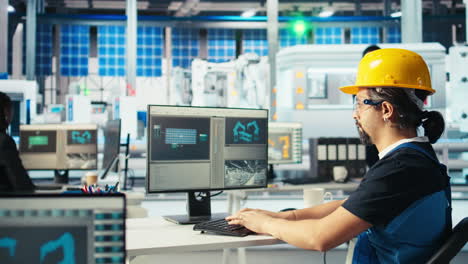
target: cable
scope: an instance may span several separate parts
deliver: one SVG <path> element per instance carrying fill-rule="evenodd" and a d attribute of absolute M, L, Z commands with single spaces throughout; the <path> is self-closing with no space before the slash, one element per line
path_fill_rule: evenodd
<path fill-rule="evenodd" d="M 206 198 L 210 198 L 221 194 L 222 192 L 223 194 L 223 191 L 219 191 L 219 192 L 212 195 L 211 194 L 210 192 L 198 192 L 197 197 Z M 203 195 L 204 194 L 206 195 Z"/>
<path fill-rule="evenodd" d="M 223 193 L 223 191 L 219 191 L 219 192 L 212 195 L 211 196 L 211 193 L 209 197 L 213 197 L 219 195 Z"/>
<path fill-rule="evenodd" d="M 326 251 L 324 251 L 323 254 L 323 263 L 326 264 Z"/>

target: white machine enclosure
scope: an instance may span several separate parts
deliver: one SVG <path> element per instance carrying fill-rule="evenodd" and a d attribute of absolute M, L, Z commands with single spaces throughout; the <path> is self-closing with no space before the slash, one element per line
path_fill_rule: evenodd
<path fill-rule="evenodd" d="M 91 121 L 92 109 L 91 104 L 91 100 L 89 97 L 82 95 L 66 95 L 66 121 L 72 123 L 90 123 Z"/>
<path fill-rule="evenodd" d="M 466 101 L 468 97 L 468 74 L 467 70 L 468 64 L 468 46 L 463 46 L 453 46 L 449 49 L 449 53 L 447 57 L 447 71 L 449 74 L 449 81 L 447 85 L 448 100 L 447 101 L 448 106 L 447 113 L 448 122 L 453 125 L 458 127 L 463 132 L 468 132 L 468 105 Z"/>
<path fill-rule="evenodd" d="M 25 124 L 28 110 L 30 115 L 31 120 L 35 119 L 37 114 L 36 107 L 37 100 L 38 86 L 36 81 L 18 80 L 0 80 L 0 90 L 10 96 L 14 100 L 20 100 L 20 124 Z"/>
<path fill-rule="evenodd" d="M 121 134 L 124 138 L 129 133 L 131 138 L 137 138 L 137 97 L 133 96 L 119 96 L 114 98 L 113 103 L 113 119 L 121 119 Z"/>
<path fill-rule="evenodd" d="M 358 136 L 352 116 L 352 96 L 342 93 L 338 88 L 345 85 L 354 84 L 357 68 L 363 52 L 368 45 L 358 44 L 348 44 L 344 45 L 303 45 L 285 48 L 279 51 L 277 55 L 277 107 L 278 121 L 283 122 L 303 120 L 303 134 L 305 138 L 325 136 L 332 137 L 354 137 Z M 411 50 L 420 54 L 426 62 L 431 73 L 432 85 L 436 92 L 433 96 L 429 97 L 426 107 L 439 111 L 445 116 L 446 99 L 445 82 L 446 77 L 445 70 L 445 49 L 440 43 L 415 43 L 413 44 L 377 44 L 382 48 L 401 48 Z"/>

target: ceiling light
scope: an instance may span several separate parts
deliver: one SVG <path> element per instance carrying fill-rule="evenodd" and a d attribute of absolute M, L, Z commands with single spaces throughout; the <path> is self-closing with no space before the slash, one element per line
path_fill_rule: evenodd
<path fill-rule="evenodd" d="M 255 9 L 252 9 L 244 11 L 241 15 L 241 17 L 247 18 L 252 17 L 256 14 L 256 10 Z"/>
<path fill-rule="evenodd" d="M 402 12 L 400 11 L 396 11 L 398 12 L 391 13 L 390 16 L 395 18 L 400 17 L 402 16 Z"/>
<path fill-rule="evenodd" d="M 324 9 L 326 10 L 322 10 L 318 15 L 320 17 L 329 17 L 333 15 L 335 11 L 331 9 Z"/>
<path fill-rule="evenodd" d="M 12 13 L 15 12 L 15 8 L 13 6 L 9 5 L 8 4 L 8 9 L 7 7 L 8 13 Z"/>

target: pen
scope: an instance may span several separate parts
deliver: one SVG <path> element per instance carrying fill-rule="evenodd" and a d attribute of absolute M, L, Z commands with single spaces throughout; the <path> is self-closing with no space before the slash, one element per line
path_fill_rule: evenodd
<path fill-rule="evenodd" d="M 117 182 L 113 188 L 114 193 L 116 191 L 119 184 L 119 182 Z"/>

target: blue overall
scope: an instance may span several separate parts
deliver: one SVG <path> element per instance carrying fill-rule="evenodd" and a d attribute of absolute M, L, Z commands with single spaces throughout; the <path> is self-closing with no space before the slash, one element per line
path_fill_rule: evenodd
<path fill-rule="evenodd" d="M 428 259 L 440 246 L 446 236 L 451 230 L 452 226 L 451 219 L 451 198 L 450 181 L 446 189 L 426 196 L 418 200 L 412 204 L 386 226 L 375 226 L 360 234 L 354 249 L 353 259 L 352 263 L 414 263 L 423 262 Z M 408 143 L 403 143 L 391 151 L 393 152 L 401 148 L 410 148 L 418 151 L 422 153 L 430 159 L 438 163 L 442 174 L 446 175 L 448 181 L 449 181 L 446 166 L 442 164 L 432 155 L 422 148 L 414 144 Z M 447 213 L 441 215 L 442 211 Z"/>

